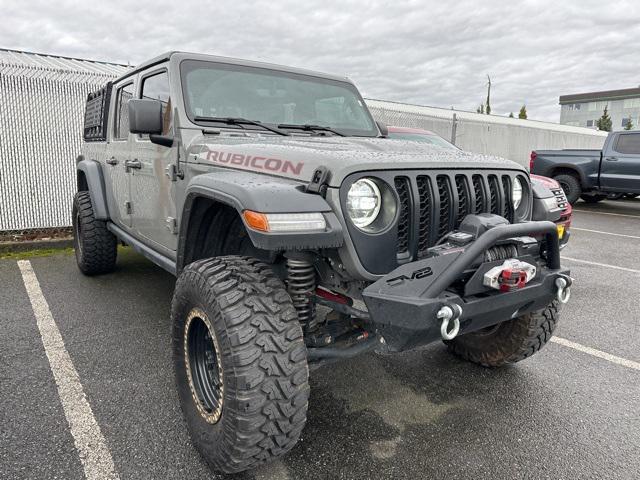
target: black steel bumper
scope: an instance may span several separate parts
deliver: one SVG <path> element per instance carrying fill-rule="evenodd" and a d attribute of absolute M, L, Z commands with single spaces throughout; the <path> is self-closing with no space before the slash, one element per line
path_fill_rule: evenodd
<path fill-rule="evenodd" d="M 463 249 L 449 254 L 424 259 L 401 266 L 365 289 L 363 295 L 372 322 L 392 351 L 406 350 L 441 339 L 441 322 L 437 317 L 438 311 L 445 305 L 457 304 L 462 310 L 460 317 L 460 335 L 487 327 L 545 307 L 557 296 L 556 279 L 560 276 L 569 276 L 569 270 L 561 269 L 557 229 L 554 223 L 545 221 L 520 224 L 496 226 L 487 231 Z M 469 295 L 461 295 L 452 291 L 449 287 L 477 264 L 475 276 L 479 277 L 492 266 L 503 262 L 482 263 L 484 252 L 502 240 L 532 235 L 544 235 L 546 250 L 545 259 L 525 258 L 538 264 L 536 276 L 522 289 L 511 292 L 501 292 L 489 289 Z"/>

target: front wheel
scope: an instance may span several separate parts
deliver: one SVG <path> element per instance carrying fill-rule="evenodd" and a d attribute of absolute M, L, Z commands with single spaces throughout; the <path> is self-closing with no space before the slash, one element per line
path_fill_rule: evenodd
<path fill-rule="evenodd" d="M 471 362 L 487 367 L 497 367 L 518 362 L 527 358 L 540 350 L 551 339 L 559 318 L 559 303 L 555 299 L 547 307 L 478 331 L 458 336 L 452 340 L 445 342 L 451 352 L 460 357 Z"/>
<path fill-rule="evenodd" d="M 264 263 L 245 257 L 228 256 L 197 261 L 187 266 L 178 278 L 172 304 L 174 369 L 181 406 L 194 445 L 215 471 L 233 473 L 250 469 L 284 454 L 295 445 L 305 424 L 309 392 L 306 350 L 297 314 L 283 284 Z"/>

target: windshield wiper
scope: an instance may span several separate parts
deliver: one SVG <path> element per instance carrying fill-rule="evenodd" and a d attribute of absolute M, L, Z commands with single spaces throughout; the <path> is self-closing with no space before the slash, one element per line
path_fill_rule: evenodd
<path fill-rule="evenodd" d="M 346 136 L 345 134 L 333 129 L 333 128 L 326 126 L 315 125 L 309 124 L 279 124 L 277 128 L 290 129 L 296 129 L 313 132 L 314 131 L 327 131 L 339 136 Z"/>
<path fill-rule="evenodd" d="M 277 128 L 269 126 L 258 121 L 251 120 L 237 117 L 215 117 L 197 116 L 193 119 L 197 121 L 218 122 L 230 125 L 237 125 L 241 127 L 244 125 L 248 125 L 257 126 L 277 134 L 285 136 L 289 136 L 290 134 L 282 131 Z"/>

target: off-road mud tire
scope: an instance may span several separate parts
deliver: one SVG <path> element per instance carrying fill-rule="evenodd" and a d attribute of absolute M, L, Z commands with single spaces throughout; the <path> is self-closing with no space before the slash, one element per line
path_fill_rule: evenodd
<path fill-rule="evenodd" d="M 559 318 L 559 303 L 555 300 L 544 309 L 529 313 L 487 329 L 458 336 L 452 340 L 445 342 L 450 351 L 462 359 L 487 367 L 498 367 L 519 362 L 531 356 L 540 350 L 551 339 Z"/>
<path fill-rule="evenodd" d="M 117 254 L 117 238 L 107 229 L 106 222 L 95 218 L 89 191 L 82 191 L 75 194 L 73 205 L 72 217 L 74 237 L 73 242 L 77 264 L 82 273 L 86 275 L 95 275 L 109 273 L 115 269 Z"/>
<path fill-rule="evenodd" d="M 306 422 L 309 392 L 307 356 L 298 316 L 284 285 L 266 264 L 248 257 L 228 256 L 195 261 L 185 268 L 178 278 L 172 304 L 174 370 L 181 405 L 193 444 L 214 471 L 233 473 L 253 468 L 283 455 L 295 445 Z M 207 316 L 214 333 L 221 365 L 222 391 L 222 408 L 215 423 L 206 420 L 191 389 L 186 360 L 189 356 L 186 346 L 187 318 L 196 308 Z"/>

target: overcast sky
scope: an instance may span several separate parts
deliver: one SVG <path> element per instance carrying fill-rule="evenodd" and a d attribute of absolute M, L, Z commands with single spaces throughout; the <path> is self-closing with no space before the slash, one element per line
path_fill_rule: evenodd
<path fill-rule="evenodd" d="M 0 0 L 0 47 L 135 64 L 168 50 L 187 50 L 273 62 L 347 75 L 358 84 L 365 97 L 473 111 L 486 97 L 486 74 L 492 75 L 492 113 L 506 115 L 526 103 L 530 119 L 559 121 L 558 95 L 600 90 L 640 86 L 640 1 L 532 1 L 473 0 L 452 2 L 438 1 L 276 1 L 216 0 L 208 3 L 185 0 L 166 2 L 23 1 Z"/>

